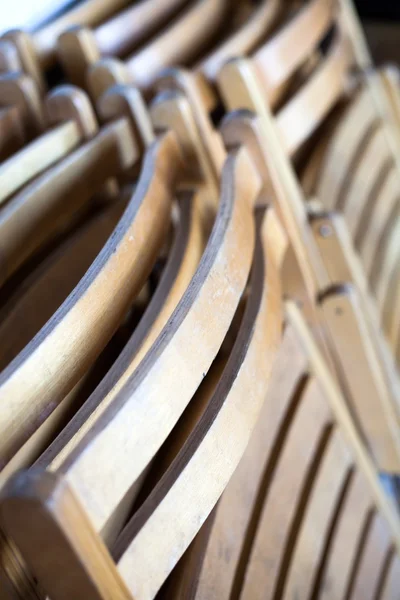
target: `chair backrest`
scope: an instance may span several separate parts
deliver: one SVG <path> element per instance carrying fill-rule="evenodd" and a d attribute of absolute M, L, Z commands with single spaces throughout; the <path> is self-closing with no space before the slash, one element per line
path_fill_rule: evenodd
<path fill-rule="evenodd" d="M 273 201 L 292 242 L 294 253 L 309 297 L 313 303 L 319 297 L 319 306 L 322 310 L 318 327 L 327 327 L 329 333 L 325 340 L 338 377 L 355 414 L 368 445 L 381 468 L 395 473 L 398 469 L 399 449 L 397 439 L 398 407 L 393 385 L 398 388 L 398 375 L 389 368 L 383 358 L 382 340 L 376 341 L 381 335 L 374 317 L 374 308 L 358 289 L 352 291 L 353 279 L 339 280 L 337 270 L 334 277 L 310 224 L 306 198 L 291 164 L 288 160 L 301 149 L 340 101 L 346 98 L 348 86 L 346 81 L 353 63 L 351 48 L 337 24 L 338 31 L 328 39 L 328 49 L 324 51 L 314 67 L 310 65 L 297 86 L 291 83 L 292 91 L 288 86 L 294 72 L 304 63 L 312 48 L 307 41 L 299 42 L 287 63 L 283 59 L 270 64 L 283 65 L 276 71 L 283 74 L 273 78 L 268 67 L 269 45 L 274 49 L 280 41 L 287 54 L 290 44 L 284 28 L 255 55 L 257 60 L 239 59 L 226 63 L 217 79 L 224 100 L 230 109 L 249 109 L 257 115 L 256 121 L 241 115 L 230 117 L 226 127 L 225 140 L 231 147 L 244 142 L 258 157 L 258 165 L 264 165 L 265 186 L 270 181 L 273 186 Z M 335 332 L 337 317 L 341 315 L 355 334 L 351 344 Z M 352 358 L 357 353 L 363 372 L 371 375 L 368 384 L 351 369 Z M 324 21 L 324 26 L 313 42 L 317 50 L 321 39 L 329 32 L 334 21 L 333 17 Z M 282 93 L 282 89 L 286 90 L 285 99 L 280 101 L 274 117 L 267 101 L 274 103 Z M 324 4 L 311 3 L 302 9 L 298 18 L 301 24 L 310 9 Z M 287 290 L 300 301 L 305 301 L 296 290 Z M 370 400 L 362 407 L 358 400 L 368 396 Z M 288 27 L 295 31 L 296 17 Z M 343 260 L 347 262 L 347 254 L 342 252 Z M 360 311 L 360 292 L 363 307 Z M 377 428 L 376 418 L 382 422 Z M 326 310 L 330 301 L 332 309 Z M 333 309 L 337 300 L 337 312 Z M 292 56 L 298 57 L 294 64 Z M 376 433 L 381 426 L 381 434 Z"/>
<path fill-rule="evenodd" d="M 399 333 L 398 326 L 398 316 L 396 312 L 399 279 L 398 262 L 400 247 L 398 240 L 398 226 L 400 214 L 399 193 L 399 180 L 397 168 L 392 151 L 387 140 L 384 124 L 377 111 L 368 89 L 364 84 L 335 127 L 325 150 L 321 152 L 319 173 L 311 193 L 318 198 L 327 210 L 337 210 L 344 214 L 348 228 L 361 259 L 369 282 L 369 286 L 375 297 L 383 326 L 389 337 L 395 350 Z"/>
<path fill-rule="evenodd" d="M 196 68 L 210 81 L 214 81 L 222 65 L 230 59 L 239 56 L 246 55 L 253 51 L 261 41 L 269 32 L 275 24 L 282 11 L 282 7 L 278 0 L 263 0 L 257 8 L 256 6 L 244 23 L 240 26 L 238 30 L 225 39 L 205 57 L 201 59 Z"/>
<path fill-rule="evenodd" d="M 72 453 L 65 459 L 48 466 L 44 479 L 52 478 L 61 491 L 67 481 L 97 531 L 101 531 L 144 468 L 164 440 L 206 373 L 227 332 L 244 289 L 254 250 L 254 238 L 252 209 L 259 190 L 259 179 L 255 175 L 249 180 L 252 166 L 243 150 L 237 155 L 228 156 L 223 172 L 221 205 L 209 242 L 194 278 L 171 319 L 171 333 L 160 337 L 155 352 L 150 352 L 142 367 L 148 373 L 134 376 L 98 418 Z M 281 297 L 278 274 L 273 259 L 281 244 L 268 218 L 261 227 L 255 251 L 255 262 L 246 309 L 231 355 L 209 405 L 183 443 L 182 448 L 168 472 L 170 476 L 161 479 L 151 495 L 114 544 L 114 555 L 118 555 L 120 576 L 115 572 L 106 582 L 96 581 L 102 571 L 99 563 L 89 570 L 94 580 L 83 582 L 81 563 L 90 547 L 80 549 L 72 542 L 77 578 L 73 577 L 75 589 L 58 585 L 52 568 L 40 574 L 39 580 L 54 598 L 64 597 L 65 593 L 84 594 L 98 590 L 98 598 L 122 576 L 133 596 L 153 595 L 172 569 L 170 551 L 172 546 L 177 560 L 192 540 L 202 522 L 212 509 L 243 452 L 255 423 L 268 383 L 268 374 L 281 335 L 280 308 Z M 112 436 L 112 456 L 118 466 L 118 472 L 113 468 L 112 486 L 105 472 L 99 442 L 105 452 L 108 437 L 115 426 L 119 427 L 118 441 Z M 87 460 L 91 461 L 94 487 L 89 497 L 82 486 L 88 464 Z M 148 539 L 155 535 L 161 540 L 158 559 L 154 561 L 148 553 Z M 142 564 L 140 577 L 130 577 L 130 566 L 139 556 Z M 135 445 L 135 464 L 125 460 L 127 448 L 126 443 Z M 131 424 L 124 430 L 129 410 L 139 437 L 135 441 Z M 203 502 L 193 501 L 200 480 L 204 489 Z M 187 518 L 178 531 L 172 523 L 181 516 L 187 510 Z M 266 270 L 267 240 L 271 245 L 272 260 Z M 218 457 L 218 464 L 206 475 L 212 457 Z M 145 404 L 136 401 L 141 390 L 146 396 Z M 238 247 L 238 235 L 241 241 L 239 255 L 232 250 Z M 99 513 L 98 493 L 104 502 Z M 190 363 L 190 370 L 183 365 L 184 356 Z M 207 320 L 207 326 L 201 326 L 202 314 Z M 179 344 L 179 355 L 174 348 L 174 340 Z M 202 301 L 210 307 L 201 311 Z M 141 404 L 146 413 L 141 417 Z M 181 322 L 182 310 L 187 314 Z M 154 417 L 159 410 L 161 420 Z M 246 186 L 242 183 L 246 172 Z M 255 377 L 260 383 L 254 387 Z M 54 527 L 58 527 L 55 513 Z M 159 394 L 166 393 L 165 400 Z M 27 557 L 21 545 L 22 554 Z"/>
<path fill-rule="evenodd" d="M 136 48 L 154 32 L 166 23 L 169 17 L 174 16 L 183 3 L 183 0 L 174 0 L 173 2 L 152 0 L 144 0 L 120 12 L 94 29 L 90 29 L 77 23 L 72 27 L 67 28 L 62 32 L 57 41 L 57 55 L 64 70 L 70 81 L 79 86 L 85 88 L 87 84 L 86 77 L 88 68 L 103 57 L 122 57 Z"/>
<path fill-rule="evenodd" d="M 87 0 L 72 9 L 37 32 L 34 36 L 34 44 L 42 68 L 46 69 L 54 63 L 56 56 L 56 46 L 58 37 L 69 27 L 77 25 L 93 27 L 125 7 L 129 4 L 129 0 Z"/>
<path fill-rule="evenodd" d="M 321 357 L 304 324 L 298 329 L 299 311 L 291 306 L 283 340 L 270 382 L 270 387 L 256 428 L 243 458 L 220 500 L 172 575 L 162 597 L 203 600 L 221 599 L 233 597 L 257 599 L 288 598 L 378 598 L 385 588 L 389 597 L 396 597 L 399 581 L 399 522 L 395 511 L 387 502 L 379 488 L 377 475 L 366 456 L 360 461 L 360 448 L 355 451 L 349 433 L 349 414 L 343 419 L 344 401 L 326 370 L 321 378 L 320 367 L 313 359 Z M 333 395 L 339 403 L 332 403 Z"/>

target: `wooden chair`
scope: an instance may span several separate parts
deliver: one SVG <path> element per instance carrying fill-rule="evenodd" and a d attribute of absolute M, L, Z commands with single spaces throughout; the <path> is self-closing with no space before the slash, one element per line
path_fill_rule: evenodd
<path fill-rule="evenodd" d="M 217 75 L 222 65 L 230 59 L 241 55 L 246 55 L 252 52 L 257 46 L 268 34 L 275 24 L 282 11 L 282 7 L 277 0 L 263 0 L 250 14 L 248 18 L 240 27 L 237 31 L 224 40 L 196 65 L 196 70 L 201 72 L 205 76 L 208 81 L 215 81 Z"/>
<path fill-rule="evenodd" d="M 0 370 L 4 369 L 23 349 L 47 322 L 80 281 L 108 239 L 122 214 L 126 204 L 125 197 L 109 207 L 99 209 L 79 226 L 49 253 L 39 265 L 27 275 L 12 293 L 0 310 L 0 334 L 3 341 L 0 353 Z"/>
<path fill-rule="evenodd" d="M 256 53 L 252 60 L 240 59 L 228 63 L 222 70 L 219 77 L 219 85 L 223 98 L 230 109 L 251 109 L 258 115 L 257 124 L 242 118 L 230 122 L 225 138 L 230 145 L 246 142 L 258 156 L 258 164 L 264 165 L 264 174 L 272 180 L 277 210 L 289 234 L 309 298 L 319 298 L 318 305 L 322 310 L 322 320 L 329 331 L 328 338 L 333 364 L 369 447 L 380 466 L 389 472 L 396 472 L 398 468 L 397 429 L 398 417 L 396 401 L 398 390 L 398 376 L 387 364 L 383 356 L 387 356 L 376 322 L 370 302 L 355 288 L 353 280 L 341 280 L 330 273 L 312 229 L 309 224 L 305 198 L 287 159 L 301 148 L 345 93 L 345 78 L 351 64 L 351 50 L 343 39 L 334 38 L 330 50 L 310 79 L 278 112 L 274 119 L 266 102 L 273 105 L 291 74 L 306 58 L 313 46 L 308 36 L 304 42 L 305 50 L 303 55 L 300 41 L 296 46 L 296 54 L 289 52 L 289 60 L 285 61 L 284 48 L 290 49 L 289 31 L 297 31 L 295 18 L 292 23 Z M 341 316 L 354 333 L 351 345 L 346 345 L 344 337 L 334 334 L 338 324 L 337 316 Z M 350 365 L 355 352 L 358 357 L 358 365 L 364 364 L 360 378 Z M 333 21 L 327 18 L 320 33 L 316 33 L 314 44 L 323 38 L 323 31 L 328 32 Z M 309 7 L 305 7 L 298 17 L 300 24 L 308 13 Z M 339 307 L 336 314 L 335 301 L 346 304 Z M 384 448 L 391 437 L 394 445 Z M 292 289 L 299 301 L 305 300 Z M 372 376 L 366 385 L 366 373 Z M 371 409 L 365 409 L 365 397 Z M 364 404 L 356 406 L 362 397 Z M 381 435 L 376 432 L 382 425 Z M 273 71 L 267 67 L 273 64 Z M 360 300 L 363 308 L 359 310 Z M 381 454 L 382 461 L 376 457 Z"/>
<path fill-rule="evenodd" d="M 8 427 L 5 412 L 3 421 L 8 433 L 3 439 L 2 462 L 4 467 L 31 435 L 45 420 L 79 380 L 110 338 L 150 271 L 168 228 L 174 182 L 179 165 L 179 153 L 172 134 L 155 142 L 146 155 L 141 177 L 125 212 L 112 236 L 77 287 L 41 331 L 3 372 L 0 377 L 5 406 L 11 420 Z M 95 172 L 104 179 L 131 165 L 139 157 L 128 119 L 121 118 L 102 130 L 90 146 L 79 150 L 79 156 L 70 162 L 75 172 L 78 164 L 83 166 L 78 182 L 86 195 L 89 178 L 82 181 L 81 175 L 92 178 Z M 107 96 L 104 109 L 110 115 L 119 115 L 120 98 L 119 94 Z M 134 92 L 132 104 L 143 119 L 141 100 Z M 71 171 L 67 168 L 63 170 L 70 179 Z M 22 221 L 15 219 L 20 231 Z M 81 317 L 84 313 L 87 317 L 84 324 Z M 107 290 L 113 290 L 109 297 Z M 55 348 L 63 348 L 61 353 Z"/>
<path fill-rule="evenodd" d="M 236 597 L 244 599 L 294 598 L 397 598 L 399 582 L 399 523 L 397 515 L 380 488 L 377 475 L 359 440 L 350 415 L 298 308 L 289 304 L 284 338 L 274 367 L 269 390 L 256 427 L 245 453 L 222 497 L 176 568 L 162 594 L 162 598 L 208 600 Z"/>
<path fill-rule="evenodd" d="M 220 209 L 204 254 L 193 279 L 172 317 L 169 333 L 160 336 L 155 348 L 110 405 L 103 410 L 92 427 L 69 456 L 57 458 L 47 467 L 46 479 L 53 470 L 64 474 L 71 483 L 97 530 L 102 531 L 119 504 L 166 437 L 204 377 L 227 332 L 245 286 L 254 248 L 254 231 L 252 208 L 259 190 L 259 180 L 255 173 L 251 178 L 251 164 L 243 151 L 227 158 L 222 178 L 222 192 Z M 280 295 L 275 285 L 279 285 L 272 263 L 265 280 L 263 275 L 266 248 L 258 241 L 256 253 L 257 260 L 243 324 L 212 404 L 202 418 L 189 441 L 190 477 L 186 484 L 187 494 L 184 502 L 195 511 L 209 511 L 242 452 L 255 422 L 268 376 L 260 387 L 253 389 L 253 373 L 258 372 L 265 374 L 280 337 L 279 305 Z M 130 425 L 126 430 L 127 436 L 120 430 L 121 451 L 127 452 L 126 441 L 137 448 L 135 465 L 125 461 L 126 469 L 119 470 L 118 478 L 106 493 L 107 498 L 99 513 L 95 497 L 98 492 L 104 497 L 107 476 L 90 497 L 81 497 L 79 470 L 86 470 L 84 463 L 91 456 L 97 462 L 101 454 L 95 444 L 102 443 L 104 450 L 110 430 L 121 417 L 126 425 L 127 409 L 131 413 L 140 435 L 135 441 Z M 199 480 L 199 468 L 207 463 L 226 426 L 235 428 L 231 444 L 220 454 L 223 478 L 211 478 L 213 487 L 203 507 L 192 501 L 193 483 Z M 159 561 L 150 561 L 158 572 L 152 583 L 144 576 L 143 583 L 151 586 L 153 594 L 173 566 L 166 560 L 170 545 L 160 548 Z M 198 519 L 188 518 L 185 528 L 187 541 L 183 542 L 182 553 L 196 532 Z M 77 594 L 94 592 L 93 583 L 75 580 Z M 104 585 L 100 583 L 99 594 L 119 581 L 116 574 Z M 146 390 L 146 414 L 140 417 L 142 403 L 135 400 Z M 246 241 L 238 254 L 231 254 L 239 239 Z M 179 487 L 172 486 L 172 505 L 177 508 L 174 496 L 181 493 Z M 200 320 L 205 318 L 211 324 L 211 337 Z M 123 556 L 129 562 L 136 549 L 131 547 Z M 171 485 L 183 467 L 178 460 Z M 113 457 L 119 462 L 118 449 L 113 442 Z M 152 532 L 145 529 L 143 544 L 147 546 L 146 538 Z M 145 429 L 147 442 L 144 446 L 140 441 Z M 162 420 L 154 419 L 155 411 L 161 411 Z M 191 363 L 190 369 L 183 368 L 183 359 Z M 167 510 L 171 501 L 160 498 Z M 262 240 L 271 226 L 264 225 Z M 170 528 L 168 534 L 175 536 L 178 530 Z M 242 182 L 244 172 L 248 175 L 245 187 Z M 166 395 L 164 401 L 158 395 L 163 389 Z M 131 524 L 122 536 L 129 536 Z M 53 597 L 63 590 L 54 588 Z M 209 308 L 200 310 L 204 301 Z M 159 377 L 164 378 L 164 385 L 160 386 Z M 108 424 L 105 430 L 101 422 L 106 420 Z M 248 393 L 254 399 L 247 403 Z M 144 554 L 139 551 L 144 561 L 148 562 Z M 214 427 L 221 433 L 213 435 Z M 154 389 L 157 397 L 152 395 L 150 388 Z M 152 419 L 146 418 L 150 409 Z M 181 368 L 176 370 L 177 359 Z M 153 409 L 149 405 L 153 396 Z M 210 434 L 203 436 L 209 427 Z M 53 590 L 54 581 L 48 584 Z M 122 591 L 125 584 L 118 584 Z M 79 559 L 76 565 L 80 572 Z"/>

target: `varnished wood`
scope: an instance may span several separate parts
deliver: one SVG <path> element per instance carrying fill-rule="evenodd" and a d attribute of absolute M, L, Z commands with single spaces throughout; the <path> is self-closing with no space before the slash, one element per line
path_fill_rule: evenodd
<path fill-rule="evenodd" d="M 6 402 L 14 428 L 7 428 L 10 435 L 7 442 L 3 437 L 4 444 L 2 456 L 3 466 L 34 429 L 34 422 L 38 426 L 58 403 L 79 379 L 83 372 L 101 350 L 124 314 L 134 294 L 138 291 L 154 260 L 168 223 L 172 188 L 176 173 L 173 168 L 167 173 L 164 166 L 174 157 L 172 164 L 178 169 L 178 153 L 172 134 L 154 144 L 149 151 L 137 189 L 114 234 L 79 285 L 41 332 L 8 367 L 1 376 L 4 398 L 12 398 L 12 402 Z M 113 290 L 113 312 L 107 311 L 107 319 L 103 315 L 109 300 L 103 286 L 101 296 L 96 292 L 101 281 L 105 281 Z M 86 314 L 85 327 L 71 325 L 75 317 L 81 323 L 82 314 Z M 145 234 L 147 226 L 152 232 L 151 245 Z M 61 371 L 53 358 L 58 355 L 62 365 Z M 54 350 L 54 344 L 64 349 L 62 355 Z M 130 273 L 127 286 L 122 272 Z M 154 202 L 158 202 L 159 212 L 154 213 Z M 136 253 L 132 252 L 132 243 L 138 244 Z M 20 411 L 21 419 L 15 420 L 16 411 Z M 139 250 L 144 243 L 146 250 L 141 254 Z M 120 281 L 120 286 L 113 283 L 115 277 Z M 66 344 L 71 345 L 71 350 L 66 353 Z M 30 405 L 30 415 L 23 406 Z M 84 306 L 90 306 L 90 312 L 85 311 Z M 117 261 L 119 269 L 113 266 Z M 80 352 L 81 360 L 76 358 Z M 66 356 L 70 359 L 68 367 Z"/>
<path fill-rule="evenodd" d="M 88 139 L 94 135 L 98 129 L 93 111 L 84 93 L 71 87 L 64 86 L 57 89 L 48 96 L 46 104 L 48 120 L 66 121 L 61 125 L 41 135 L 20 151 L 1 164 L 0 169 L 0 204 L 24 185 L 75 149 L 83 138 Z"/>
<path fill-rule="evenodd" d="M 315 345 L 299 310 L 292 304 L 288 304 L 288 324 L 271 379 L 270 386 L 257 428 L 242 461 L 217 506 L 181 562 L 164 594 L 166 598 L 221 599 L 235 596 L 241 598 L 294 598 L 298 592 L 299 597 L 346 598 L 356 583 L 374 598 L 382 583 L 382 566 L 387 560 L 388 548 L 395 558 L 398 554 L 399 524 L 397 514 L 384 495 L 373 467 L 361 445 L 350 414 Z M 370 514 L 375 514 L 385 540 L 389 540 L 389 545 L 375 546 L 364 537 L 365 526 L 371 522 Z M 360 555 L 374 557 L 370 569 L 357 566 Z M 394 567 L 393 581 L 386 579 L 393 589 L 397 573 Z M 362 593 L 350 597 L 363 597 Z"/>
<path fill-rule="evenodd" d="M 124 202 L 118 201 L 115 206 L 91 218 L 89 222 L 84 224 L 75 232 L 26 278 L 2 309 L 0 315 L 0 330 L 3 342 L 0 354 L 0 370 L 4 369 L 30 341 L 53 315 L 84 275 L 112 232 L 123 210 Z"/>

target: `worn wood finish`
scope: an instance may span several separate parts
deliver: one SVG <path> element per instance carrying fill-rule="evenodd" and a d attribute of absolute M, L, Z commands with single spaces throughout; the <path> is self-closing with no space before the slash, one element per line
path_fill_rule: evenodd
<path fill-rule="evenodd" d="M 345 403 L 330 375 L 297 307 L 289 303 L 287 326 L 270 382 L 270 387 L 259 421 L 244 457 L 213 513 L 175 571 L 163 597 L 208 600 L 236 597 L 253 599 L 260 598 L 343 598 L 362 598 L 364 594 L 350 594 L 355 582 L 374 597 L 385 582 L 393 589 L 398 573 L 395 568 L 392 582 L 381 569 L 388 557 L 388 549 L 395 558 L 399 550 L 399 523 L 397 515 L 383 493 L 372 465 L 361 445 Z M 374 512 L 382 528 L 382 533 L 389 542 L 374 548 L 364 533 Z M 369 555 L 375 562 L 373 568 L 367 569 Z M 365 566 L 357 561 L 360 555 L 366 557 Z"/>
<path fill-rule="evenodd" d="M 268 249 L 268 223 L 266 222 L 261 233 L 264 248 L 257 246 L 250 291 L 243 320 L 234 346 L 221 378 L 203 415 L 190 435 L 180 453 L 151 495 L 122 533 L 112 552 L 118 559 L 118 568 L 134 597 L 143 598 L 153 597 L 155 592 L 172 568 L 170 551 L 174 548 L 175 562 L 186 548 L 225 487 L 246 447 L 250 434 L 254 427 L 268 387 L 271 366 L 274 359 L 281 331 L 279 312 L 280 295 L 278 274 L 271 260 L 266 264 Z M 159 545 L 156 560 L 153 554 L 151 539 L 155 537 L 166 542 Z M 143 564 L 139 570 L 147 574 L 142 578 L 136 577 L 131 569 L 134 564 Z M 214 464 L 209 476 L 204 477 L 204 465 Z M 260 381 L 260 386 L 254 386 L 254 376 Z M 220 440 L 223 435 L 226 443 L 221 449 Z M 200 495 L 203 502 L 195 504 Z"/>
<path fill-rule="evenodd" d="M 25 74 L 13 74 L 0 75 L 0 109 L 2 109 L 1 127 L 3 134 L 0 146 L 0 155 L 6 157 L 10 155 L 14 149 L 18 149 L 26 141 L 31 140 L 44 131 L 45 127 L 45 119 L 41 99 L 37 88 L 32 80 Z M 11 146 L 12 150 L 7 150 Z"/>
<path fill-rule="evenodd" d="M 146 155 L 142 175 L 130 203 L 116 229 L 90 269 L 78 286 L 43 329 L 1 375 L 1 388 L 4 395 L 5 410 L 3 423 L 8 433 L 2 439 L 2 461 L 3 467 L 20 446 L 66 395 L 100 352 L 123 317 L 134 295 L 138 292 L 156 257 L 168 225 L 174 184 L 179 166 L 179 156 L 174 137 L 171 133 L 154 144 Z M 113 302 L 110 308 L 107 288 L 113 297 Z M 86 317 L 83 325 L 82 314 Z"/>
<path fill-rule="evenodd" d="M 100 405 L 89 421 L 84 423 L 86 435 L 66 459 L 54 464 L 68 479 L 77 492 L 96 526 L 100 529 L 131 484 L 140 474 L 170 431 L 207 371 L 226 334 L 246 282 L 254 240 L 252 226 L 251 209 L 259 188 L 259 181 L 244 153 L 231 158 L 227 163 L 222 184 L 221 203 L 216 221 L 202 258 L 193 278 L 152 351 L 109 405 Z M 137 435 L 133 436 L 131 428 L 119 432 L 120 447 L 113 446 L 113 456 L 118 463 L 118 479 L 111 488 L 104 477 L 104 463 L 100 456 L 106 451 L 108 439 L 115 439 L 113 432 L 120 423 L 125 424 L 134 419 Z M 212 318 L 212 336 L 207 335 L 207 344 L 200 346 L 197 338 L 185 333 L 196 329 L 198 314 L 203 314 L 209 326 Z M 117 450 L 125 454 L 127 442 L 134 449 L 136 459 L 134 464 L 125 463 L 126 469 L 121 468 Z M 87 470 L 93 474 L 93 486 L 89 495 L 84 490 Z M 105 494 L 101 508 L 95 499 L 98 493 Z M 246 187 L 239 177 L 247 170 Z M 149 423 L 147 416 L 151 404 L 153 417 Z M 190 369 L 182 366 L 183 362 L 190 360 Z M 205 302 L 208 308 L 203 313 L 200 308 Z M 165 395 L 165 402 L 160 400 L 161 389 Z M 142 444 L 143 434 L 147 440 L 146 446 Z M 198 358 L 194 369 L 193 356 Z M 100 478 L 94 476 L 98 467 Z M 216 303 L 210 306 L 210 297 Z M 180 372 L 177 378 L 170 375 Z M 146 402 L 140 401 L 144 394 Z M 191 350 L 193 344 L 197 352 Z M 231 265 L 227 270 L 225 264 Z"/>
<path fill-rule="evenodd" d="M 183 0 L 164 1 L 154 0 L 144 0 L 125 9 L 101 24 L 93 30 L 83 27 L 74 27 L 67 29 L 59 36 L 57 44 L 57 54 L 71 82 L 82 87 L 86 88 L 86 77 L 88 68 L 102 57 L 122 57 L 130 52 L 142 42 L 181 7 Z"/>
<path fill-rule="evenodd" d="M 181 212 L 180 221 L 170 255 L 158 287 L 139 324 L 118 359 L 82 408 L 71 421 L 62 434 L 48 449 L 38 461 L 38 466 L 56 468 L 73 450 L 92 424 L 91 414 L 100 408 L 102 410 L 111 403 L 145 357 L 166 325 L 190 282 L 197 267 L 204 248 L 205 239 L 204 224 L 201 215 L 202 194 L 198 194 L 192 198 L 187 193 L 181 197 Z"/>

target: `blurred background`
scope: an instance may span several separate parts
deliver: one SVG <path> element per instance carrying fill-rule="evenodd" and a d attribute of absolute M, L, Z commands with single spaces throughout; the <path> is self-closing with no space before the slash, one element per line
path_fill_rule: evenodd
<path fill-rule="evenodd" d="M 400 62 L 400 0 L 356 0 L 355 4 L 363 21 L 370 47 L 377 63 L 392 61 Z M 33 30 L 55 16 L 66 8 L 78 3 L 83 0 L 0 0 L 0 34 L 11 28 L 22 27 Z M 233 4 L 237 0 L 232 0 Z"/>

